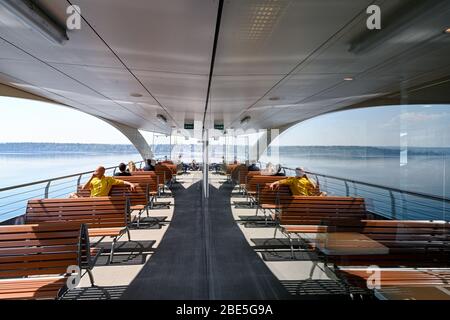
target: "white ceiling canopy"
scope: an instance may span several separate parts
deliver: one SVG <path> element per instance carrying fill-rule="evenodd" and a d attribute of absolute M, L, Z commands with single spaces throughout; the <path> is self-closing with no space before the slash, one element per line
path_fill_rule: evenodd
<path fill-rule="evenodd" d="M 420 102 L 424 99 L 437 99 L 429 102 L 449 102 L 448 86 L 441 86 L 450 76 L 450 35 L 443 32 L 450 20 L 450 1 L 430 0 L 411 8 L 406 0 L 380 0 L 374 2 L 382 8 L 382 27 L 375 41 L 366 27 L 366 9 L 374 0 L 225 0 L 221 11 L 220 0 L 125 1 L 121 0 L 34 0 L 35 4 L 57 25 L 65 26 L 67 6 L 74 4 L 80 8 L 82 19 L 81 30 L 67 30 L 68 40 L 63 45 L 50 41 L 20 19 L 6 7 L 0 6 L 0 83 L 73 107 L 90 114 L 122 123 L 134 128 L 165 133 L 175 131 L 184 136 L 201 133 L 201 127 L 212 128 L 215 123 L 227 128 L 243 126 L 241 120 L 247 116 L 246 128 L 280 128 L 325 113 L 347 108 L 401 101 L 397 94 L 402 90 L 412 90 L 406 103 Z M 350 52 L 351 45 L 365 45 L 368 49 L 361 52 Z M 417 93 L 434 87 L 434 95 Z M 194 130 L 184 130 L 185 123 L 194 124 Z M 206 115 L 205 110 L 208 88 L 210 92 Z M 219 12 L 221 22 L 216 25 Z"/>

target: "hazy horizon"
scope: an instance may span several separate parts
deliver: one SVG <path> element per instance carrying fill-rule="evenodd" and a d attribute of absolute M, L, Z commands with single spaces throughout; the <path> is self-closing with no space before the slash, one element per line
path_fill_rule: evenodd
<path fill-rule="evenodd" d="M 450 145 L 450 105 L 403 105 L 397 106 L 373 107 L 335 112 L 319 116 L 302 122 L 288 129 L 275 139 L 276 144 L 286 146 L 356 146 L 389 147 L 406 146 L 443 148 Z M 0 128 L 0 143 L 71 143 L 116 144 L 130 144 L 128 139 L 114 127 L 95 117 L 73 109 L 54 104 L 7 97 L 0 97 L 0 110 L 3 119 L 7 119 Z M 160 134 L 139 130 L 150 145 L 168 141 L 168 137 Z M 173 144 L 186 144 L 183 138 Z"/>
<path fill-rule="evenodd" d="M 113 146 L 130 146 L 134 147 L 134 145 L 130 143 L 91 143 L 61 142 L 45 142 L 47 141 L 39 142 L 33 142 L 26 141 L 22 142 L 0 142 L 0 145 L 13 144 L 43 144 L 66 145 L 90 145 Z M 278 147 L 348 147 L 353 147 L 364 148 L 368 147 L 375 148 L 400 148 L 400 145 L 394 146 L 396 145 L 387 146 L 389 145 L 281 145 Z M 408 148 L 432 148 L 441 149 L 450 148 L 450 146 L 438 146 L 440 147 L 432 146 L 419 146 L 409 145 Z M 175 146 L 175 144 L 158 144 L 160 145 L 171 146 Z M 185 144 L 188 145 L 200 145 L 201 143 L 197 144 Z"/>

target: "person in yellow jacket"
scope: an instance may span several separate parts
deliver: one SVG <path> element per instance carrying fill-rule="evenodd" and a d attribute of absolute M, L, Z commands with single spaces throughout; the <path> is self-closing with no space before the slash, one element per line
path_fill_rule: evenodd
<path fill-rule="evenodd" d="M 317 193 L 316 184 L 311 180 L 307 176 L 304 169 L 301 167 L 296 168 L 296 176 L 277 181 L 270 184 L 270 189 L 273 190 L 277 189 L 281 185 L 289 185 L 292 195 L 314 196 L 318 195 Z"/>
<path fill-rule="evenodd" d="M 90 197 L 97 197 L 108 196 L 111 189 L 113 185 L 122 185 L 124 184 L 129 186 L 131 191 L 135 191 L 135 185 L 132 183 L 111 177 L 105 176 L 105 168 L 100 165 L 95 171 L 89 180 L 83 185 L 82 190 L 90 190 Z M 76 198 L 79 196 L 76 194 L 71 194 L 70 198 Z"/>

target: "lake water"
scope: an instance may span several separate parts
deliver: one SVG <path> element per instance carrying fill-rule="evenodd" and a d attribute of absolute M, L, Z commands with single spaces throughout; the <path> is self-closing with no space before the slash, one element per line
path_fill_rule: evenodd
<path fill-rule="evenodd" d="M 450 158 L 441 157 L 419 156 L 409 157 L 406 165 L 400 165 L 400 159 L 397 157 L 372 157 L 368 158 L 338 157 L 333 158 L 316 156 L 304 157 L 282 157 L 280 161 L 288 167 L 294 168 L 298 166 L 303 166 L 310 171 L 349 179 L 381 185 L 405 190 L 418 192 L 441 196 L 450 197 Z"/>
<path fill-rule="evenodd" d="M 138 161 L 143 160 L 138 153 L 129 154 L 90 154 L 78 153 L 56 154 L 23 154 L 0 154 L 0 167 L 2 168 L 0 176 L 0 188 L 36 181 L 83 172 L 94 170 L 97 166 L 102 165 L 106 167 L 116 166 L 121 162 L 127 163 L 129 160 Z"/>
<path fill-rule="evenodd" d="M 107 154 L 85 153 L 57 153 L 29 154 L 23 153 L 21 154 L 0 154 L 0 165 L 2 169 L 0 176 L 0 188 L 54 178 L 93 170 L 100 165 L 107 167 L 117 166 L 120 162 L 137 161 L 141 160 L 140 155 L 135 153 L 129 154 Z M 0 193 L 0 221 L 6 220 L 24 213 L 26 204 L 29 199 L 36 198 L 43 198 L 46 184 L 40 184 Z M 49 189 L 49 196 L 54 198 L 65 197 L 76 190 L 78 177 L 74 177 L 53 182 Z M 84 175 L 81 181 L 84 181 L 90 176 Z M 111 169 L 107 174 L 112 175 Z"/>
<path fill-rule="evenodd" d="M 400 157 L 357 157 L 340 154 L 332 156 L 309 155 L 299 154 L 295 157 L 291 154 L 280 154 L 280 160 L 286 167 L 293 168 L 301 166 L 312 172 L 363 182 L 415 192 L 450 198 L 450 156 L 422 155 L 411 156 L 401 164 Z M 369 187 L 361 184 L 346 183 L 336 179 L 326 179 L 319 176 L 320 188 L 331 195 L 345 195 L 356 196 L 365 198 L 368 209 L 393 219 L 450 220 L 450 202 L 446 201 L 429 199 L 397 192 L 390 193 L 387 189 Z M 263 161 L 269 161 L 272 159 L 266 157 Z M 288 172 L 291 176 L 294 172 Z"/>
<path fill-rule="evenodd" d="M 328 155 L 306 154 L 294 154 L 285 153 L 280 155 L 280 162 L 289 167 L 303 166 L 310 171 L 407 190 L 442 196 L 450 198 L 450 157 L 445 155 L 418 155 L 408 157 L 407 165 L 400 165 L 400 157 L 383 157 L 373 156 L 359 157 L 343 154 Z M 0 176 L 0 188 L 82 172 L 93 170 L 100 165 L 107 167 L 118 165 L 120 162 L 137 161 L 141 160 L 140 155 L 135 153 L 129 154 L 83 154 L 79 153 L 65 154 L 50 154 L 0 154 L 0 164 L 2 168 Z M 19 195 L 15 194 L 19 191 L 4 192 L 0 193 L 0 221 L 23 214 L 27 199 L 43 197 L 44 184 L 21 189 Z M 49 192 L 49 197 L 64 197 L 75 190 L 78 177 L 52 183 Z M 432 203 L 433 208 L 424 213 L 431 213 L 430 218 L 448 217 L 447 203 L 440 207 L 440 203 Z M 386 193 L 381 197 L 374 196 L 379 190 L 372 191 L 366 198 L 374 200 L 373 207 L 379 202 L 378 206 L 384 205 L 383 210 L 389 211 Z M 323 181 L 321 187 L 327 187 L 330 193 L 340 194 L 344 193 L 342 184 L 338 186 L 335 181 Z M 422 217 L 423 210 L 413 210 L 409 209 L 409 215 L 416 211 L 421 213 L 416 217 Z M 412 199 L 417 203 L 429 205 L 422 199 Z M 190 157 L 186 154 L 182 157 L 185 162 L 190 161 Z M 365 196 L 364 190 L 359 189 L 357 194 Z M 271 159 L 263 158 L 261 162 L 266 162 Z M 217 154 L 214 158 L 220 159 L 221 155 Z M 404 207 L 398 209 L 404 213 Z M 400 198 L 395 204 L 399 206 Z M 82 181 L 88 178 L 87 174 Z"/>

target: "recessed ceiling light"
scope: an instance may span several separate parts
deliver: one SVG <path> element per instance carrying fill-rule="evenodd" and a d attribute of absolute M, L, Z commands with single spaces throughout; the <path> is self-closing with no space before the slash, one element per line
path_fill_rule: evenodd
<path fill-rule="evenodd" d="M 131 93 L 130 96 L 135 97 L 142 97 L 142 94 L 138 93 Z"/>
<path fill-rule="evenodd" d="M 250 121 L 251 117 L 249 116 L 245 116 L 245 117 L 241 119 L 240 123 L 242 124 L 240 125 L 244 125 L 246 124 Z"/>
<path fill-rule="evenodd" d="M 280 100 L 280 97 L 274 96 L 276 97 L 270 97 L 269 100 L 272 101 L 276 101 Z"/>
<path fill-rule="evenodd" d="M 342 80 L 347 81 L 352 81 L 355 79 L 352 77 L 346 77 Z"/>
<path fill-rule="evenodd" d="M 164 115 L 160 114 L 157 114 L 157 118 L 161 123 L 165 124 L 167 123 L 167 119 Z"/>

